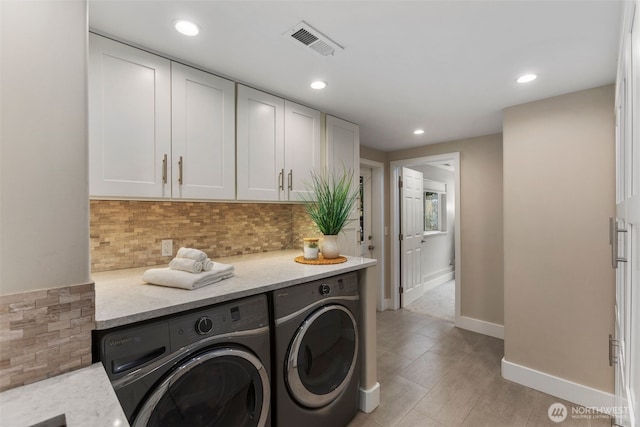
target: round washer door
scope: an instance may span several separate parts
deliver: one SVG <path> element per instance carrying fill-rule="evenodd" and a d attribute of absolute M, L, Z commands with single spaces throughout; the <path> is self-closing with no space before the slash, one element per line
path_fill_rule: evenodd
<path fill-rule="evenodd" d="M 266 370 L 257 357 L 244 350 L 232 348 L 216 348 L 201 354 L 185 362 L 171 372 L 169 376 L 154 389 L 135 417 L 133 427 L 197 427 L 212 426 L 263 427 L 266 423 L 270 404 L 270 387 Z"/>
<path fill-rule="evenodd" d="M 328 305 L 322 307 L 311 314 L 299 327 L 290 345 L 285 364 L 285 377 L 290 394 L 299 404 L 312 408 L 317 408 L 327 405 L 337 398 L 348 385 L 354 373 L 358 354 L 358 333 L 355 318 L 349 310 L 340 305 Z"/>

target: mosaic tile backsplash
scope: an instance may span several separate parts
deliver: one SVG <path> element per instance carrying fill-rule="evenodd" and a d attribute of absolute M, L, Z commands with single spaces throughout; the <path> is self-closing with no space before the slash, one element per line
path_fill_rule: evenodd
<path fill-rule="evenodd" d="M 93 272 L 136 267 L 153 266 L 170 262 L 171 257 L 161 256 L 161 240 L 173 239 L 174 255 L 180 247 L 193 247 L 204 251 L 212 258 L 302 247 L 302 238 L 321 235 L 301 204 L 181 202 L 91 200 L 90 207 L 91 265 Z"/>
<path fill-rule="evenodd" d="M 94 283 L 0 296 L 0 391 L 31 383 L 90 365 L 92 360 L 91 347 L 91 332 L 94 328 L 95 304 Z"/>

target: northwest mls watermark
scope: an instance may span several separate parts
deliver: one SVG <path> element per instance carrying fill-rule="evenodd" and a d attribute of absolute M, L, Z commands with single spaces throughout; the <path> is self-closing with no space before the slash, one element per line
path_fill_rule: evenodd
<path fill-rule="evenodd" d="M 617 418 L 621 417 L 627 413 L 628 409 L 627 407 L 594 407 L 572 406 L 570 410 L 562 403 L 557 402 L 550 405 L 547 412 L 550 420 L 556 423 L 560 423 L 564 421 L 568 418 L 575 419 L 608 419 L 611 417 Z"/>

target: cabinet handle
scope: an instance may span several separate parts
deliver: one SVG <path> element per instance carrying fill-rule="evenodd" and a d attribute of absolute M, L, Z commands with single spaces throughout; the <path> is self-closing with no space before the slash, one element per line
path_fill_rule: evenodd
<path fill-rule="evenodd" d="M 179 185 L 182 185 L 183 183 L 183 158 L 181 155 L 178 162 L 179 170 L 179 176 L 178 181 Z"/>
<path fill-rule="evenodd" d="M 292 171 L 291 169 L 288 175 L 288 190 L 291 191 L 292 191 L 292 182 L 293 180 L 292 175 Z"/>
<path fill-rule="evenodd" d="M 281 171 L 279 174 L 279 179 L 278 177 L 279 183 L 279 189 L 283 191 L 284 191 L 284 169 L 281 169 Z"/>
<path fill-rule="evenodd" d="M 167 182 L 167 154 L 164 154 L 162 166 L 162 180 L 163 184 L 166 184 Z"/>
<path fill-rule="evenodd" d="M 618 233 L 625 233 L 628 231 L 625 229 L 620 229 L 615 218 L 610 217 L 609 230 L 609 238 L 611 246 L 611 257 L 612 267 L 617 270 L 618 266 L 618 262 L 627 262 L 627 259 L 618 256 Z"/>

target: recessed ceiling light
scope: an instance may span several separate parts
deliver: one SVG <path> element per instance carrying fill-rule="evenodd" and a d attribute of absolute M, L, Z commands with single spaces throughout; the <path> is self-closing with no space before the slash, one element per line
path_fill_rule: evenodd
<path fill-rule="evenodd" d="M 417 129 L 413 132 L 415 135 L 419 135 L 424 134 L 425 131 L 422 129 Z"/>
<path fill-rule="evenodd" d="M 536 79 L 538 75 L 534 74 L 526 74 L 521 76 L 517 79 L 518 84 L 519 83 L 525 83 L 530 82 Z"/>
<path fill-rule="evenodd" d="M 314 89 L 319 90 L 323 89 L 327 87 L 327 83 L 323 81 L 315 81 L 311 83 L 310 87 Z"/>
<path fill-rule="evenodd" d="M 175 20 L 174 25 L 175 29 L 182 34 L 188 36 L 195 36 L 199 34 L 200 30 L 199 26 L 189 21 L 183 20 Z"/>

